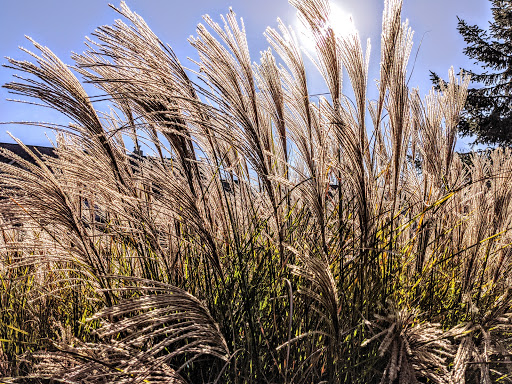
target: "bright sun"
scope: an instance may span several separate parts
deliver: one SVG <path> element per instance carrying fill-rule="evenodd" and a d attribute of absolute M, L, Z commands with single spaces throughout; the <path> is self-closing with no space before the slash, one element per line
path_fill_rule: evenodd
<path fill-rule="evenodd" d="M 352 19 L 352 15 L 348 14 L 339 7 L 337 5 L 331 4 L 331 15 L 330 20 L 331 18 L 332 27 L 335 33 L 341 37 L 343 37 L 354 34 L 356 31 L 356 29 Z"/>
<path fill-rule="evenodd" d="M 338 6 L 331 3 L 330 5 L 331 11 L 330 20 L 331 26 L 335 34 L 339 37 L 346 37 L 354 34 L 357 32 L 351 15 L 346 12 Z M 304 47 L 309 51 L 315 51 L 315 43 L 307 27 L 304 26 L 302 22 L 298 21 L 298 27 L 300 34 L 301 41 Z"/>

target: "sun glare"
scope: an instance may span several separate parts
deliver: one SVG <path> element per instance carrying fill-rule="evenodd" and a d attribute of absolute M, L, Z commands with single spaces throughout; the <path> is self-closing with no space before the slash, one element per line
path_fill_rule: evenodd
<path fill-rule="evenodd" d="M 338 37 L 342 38 L 356 33 L 357 31 L 353 22 L 352 15 L 344 11 L 342 8 L 335 4 L 331 3 L 330 6 L 331 10 L 330 19 L 330 26 Z M 298 21 L 298 30 L 299 28 L 301 42 L 308 51 L 315 51 L 315 42 L 308 28 L 300 21 Z"/>
<path fill-rule="evenodd" d="M 356 33 L 356 29 L 352 19 L 352 15 L 346 12 L 337 5 L 331 4 L 331 17 L 330 17 L 333 30 L 338 36 L 343 37 Z"/>

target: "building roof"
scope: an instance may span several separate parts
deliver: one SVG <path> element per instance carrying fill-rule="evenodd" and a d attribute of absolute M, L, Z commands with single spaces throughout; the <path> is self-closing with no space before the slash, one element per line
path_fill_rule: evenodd
<path fill-rule="evenodd" d="M 0 143 L 0 147 L 8 150 L 12 152 L 23 159 L 31 163 L 34 163 L 34 160 L 31 155 L 29 155 L 21 145 L 14 143 Z M 53 157 L 57 156 L 54 148 L 53 147 L 26 145 L 31 151 L 39 157 L 46 156 Z M 0 155 L 0 162 L 5 163 L 12 163 L 12 160 Z"/>

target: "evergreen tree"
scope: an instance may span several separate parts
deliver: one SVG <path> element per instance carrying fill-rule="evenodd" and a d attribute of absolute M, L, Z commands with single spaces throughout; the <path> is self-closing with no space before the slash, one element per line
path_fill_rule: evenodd
<path fill-rule="evenodd" d="M 512 0 L 490 0 L 493 19 L 488 30 L 483 29 L 476 25 L 469 25 L 465 20 L 459 19 L 457 28 L 467 44 L 463 52 L 483 68 L 483 72 L 479 73 L 468 70 L 474 83 L 479 84 L 480 88 L 470 88 L 464 112 L 458 127 L 463 136 L 475 136 L 475 143 L 490 144 L 512 145 L 512 4 Z M 432 80 L 438 84 L 440 79 L 436 74 L 432 72 Z"/>

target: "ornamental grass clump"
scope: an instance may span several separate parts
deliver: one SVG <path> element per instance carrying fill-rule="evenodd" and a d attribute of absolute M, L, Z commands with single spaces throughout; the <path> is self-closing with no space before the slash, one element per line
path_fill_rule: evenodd
<path fill-rule="evenodd" d="M 57 131 L 56 157 L 42 157 L 26 148 L 34 160 L 29 162 L 4 149 L 0 155 L 14 161 L 0 164 L 1 210 L 0 367 L 4 382 L 121 383 L 472 383 L 511 382 L 511 212 L 512 158 L 509 148 L 462 157 L 454 151 L 460 112 L 465 102 L 469 78 L 449 71 L 449 82 L 421 97 L 418 90 L 407 87 L 407 65 L 412 46 L 412 30 L 401 19 L 401 0 L 385 0 L 376 100 L 368 100 L 370 44 L 363 46 L 356 30 L 340 37 L 333 31 L 328 0 L 291 0 L 317 47 L 312 59 L 325 80 L 326 97 L 311 98 L 302 49 L 293 30 L 280 22 L 264 32 L 270 46 L 256 64 L 251 60 L 243 22 L 231 11 L 217 23 L 207 15 L 190 42 L 199 54 L 194 72 L 183 66 L 170 47 L 159 40 L 144 21 L 123 3 L 116 10 L 123 19 L 97 29 L 83 54 L 74 54 L 75 67 L 68 67 L 49 50 L 32 40 L 36 53 L 24 49 L 32 61 L 8 60 L 7 67 L 25 75 L 4 86 L 13 93 L 58 110 L 71 120 L 67 127 L 48 125 Z M 88 96 L 77 76 L 100 89 L 100 96 Z M 94 100 L 110 101 L 111 113 L 99 113 Z M 127 137 L 137 150 L 128 150 Z M 350 88 L 351 99 L 342 90 Z"/>

